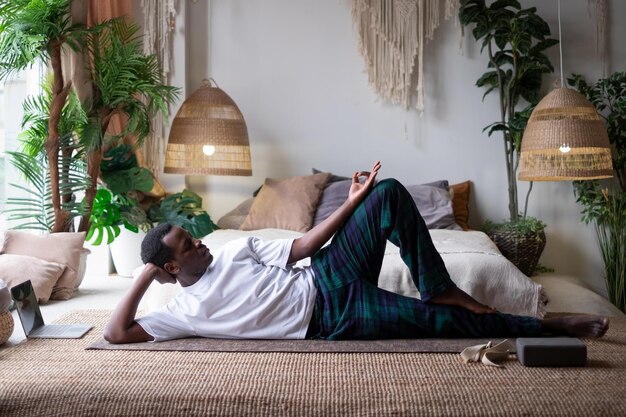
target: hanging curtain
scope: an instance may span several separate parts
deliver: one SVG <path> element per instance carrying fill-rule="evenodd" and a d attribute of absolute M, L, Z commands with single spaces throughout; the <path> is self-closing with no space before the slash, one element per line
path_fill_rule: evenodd
<path fill-rule="evenodd" d="M 444 17 L 447 19 L 456 14 L 460 0 L 352 0 L 352 15 L 359 37 L 359 50 L 366 62 L 366 68 L 370 84 L 378 95 L 386 101 L 396 104 L 401 104 L 408 109 L 414 100 L 418 110 L 422 111 L 424 106 L 423 52 L 425 40 L 432 40 L 435 29 L 440 25 L 440 3 L 444 2 Z"/>
<path fill-rule="evenodd" d="M 177 0 L 141 0 L 144 17 L 144 53 L 156 55 L 162 70 L 164 83 L 169 84 L 170 76 L 172 49 L 172 37 L 175 26 Z M 154 172 L 162 172 L 163 168 L 165 151 L 167 144 L 165 133 L 163 116 L 159 112 L 153 120 L 153 128 L 143 147 L 143 151 L 146 165 Z"/>
<path fill-rule="evenodd" d="M 88 0 L 86 1 L 73 1 L 71 10 L 73 22 L 85 24 L 89 27 L 110 19 L 125 16 L 132 19 L 132 4 L 130 0 Z M 86 64 L 88 57 L 83 53 L 76 53 L 67 48 L 63 63 L 66 76 L 72 82 L 73 88 L 82 103 L 88 103 L 93 95 L 90 82 L 91 77 Z M 144 194 L 151 197 L 161 197 L 165 196 L 165 191 L 154 175 L 158 171 L 146 164 L 141 147 L 136 147 L 136 138 L 130 135 L 124 138 L 125 142 L 133 146 L 136 159 L 139 166 L 148 168 L 153 172 L 154 184 L 152 191 Z M 107 131 L 109 135 L 116 135 L 122 132 L 127 122 L 126 115 L 115 114 L 110 121 Z M 152 138 L 148 137 L 143 144 L 149 143 Z"/>

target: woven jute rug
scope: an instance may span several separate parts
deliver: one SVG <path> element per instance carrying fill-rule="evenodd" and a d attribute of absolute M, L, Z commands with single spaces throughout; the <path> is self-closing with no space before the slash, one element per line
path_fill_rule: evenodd
<path fill-rule="evenodd" d="M 9 348 L 0 348 L 0 415 L 5 416 L 156 416 L 235 415 L 280 416 L 421 415 L 445 416 L 626 416 L 626 319 L 613 319 L 608 334 L 600 339 L 584 339 L 588 349 L 588 365 L 581 368 L 525 368 L 513 358 L 505 363 L 505 368 L 493 368 L 474 363 L 465 365 L 458 354 L 433 353 L 326 353 L 85 350 L 101 336 L 109 311 L 81 311 L 65 316 L 60 322 L 90 322 L 97 326 L 81 339 L 64 340 L 32 339 Z"/>

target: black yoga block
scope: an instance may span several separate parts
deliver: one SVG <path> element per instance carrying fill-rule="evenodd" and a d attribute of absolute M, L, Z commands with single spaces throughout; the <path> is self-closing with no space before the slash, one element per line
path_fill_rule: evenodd
<path fill-rule="evenodd" d="M 587 349 L 585 344 L 579 338 L 565 337 L 545 337 L 543 338 L 518 338 L 516 342 L 516 349 L 519 362 L 526 366 L 552 366 L 556 367 L 577 366 L 584 366 L 586 363 Z"/>

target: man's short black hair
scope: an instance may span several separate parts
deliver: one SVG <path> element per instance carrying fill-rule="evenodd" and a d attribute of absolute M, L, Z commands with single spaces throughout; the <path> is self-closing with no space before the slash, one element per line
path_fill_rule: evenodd
<path fill-rule="evenodd" d="M 164 223 L 159 225 L 148 231 L 141 244 L 141 258 L 144 263 L 152 263 L 159 267 L 163 268 L 165 264 L 173 259 L 173 251 L 163 242 L 163 238 L 170 232 L 173 226 L 172 224 Z"/>

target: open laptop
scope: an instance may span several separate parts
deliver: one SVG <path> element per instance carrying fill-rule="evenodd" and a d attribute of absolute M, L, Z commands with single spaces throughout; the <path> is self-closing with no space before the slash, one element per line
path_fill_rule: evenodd
<path fill-rule="evenodd" d="M 80 338 L 94 326 L 87 324 L 45 324 L 43 319 L 31 281 L 28 280 L 23 283 L 17 285 L 11 288 L 11 291 L 25 335 L 29 338 Z"/>

